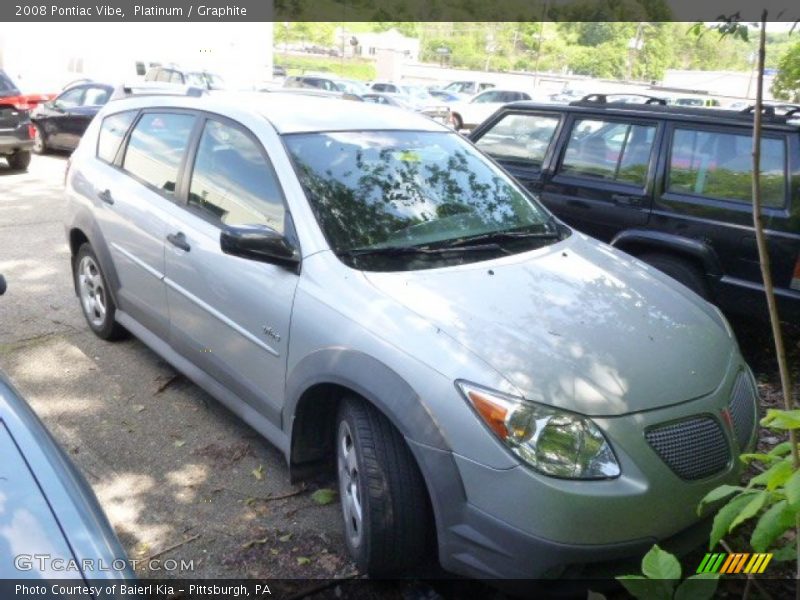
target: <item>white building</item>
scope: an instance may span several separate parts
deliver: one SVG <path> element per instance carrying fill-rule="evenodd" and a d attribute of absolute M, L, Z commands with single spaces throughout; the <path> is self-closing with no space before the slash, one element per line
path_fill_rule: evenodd
<path fill-rule="evenodd" d="M 129 83 L 142 77 L 143 71 L 152 64 L 177 64 L 190 69 L 206 69 L 220 74 L 232 87 L 248 87 L 272 78 L 272 23 L 207 23 L 203 22 L 169 23 L 20 23 L 0 28 L 0 65 L 11 77 L 24 93 L 56 92 L 72 80 L 87 78 L 114 84 Z M 48 40 L 45 46 L 34 47 L 31 40 Z"/>

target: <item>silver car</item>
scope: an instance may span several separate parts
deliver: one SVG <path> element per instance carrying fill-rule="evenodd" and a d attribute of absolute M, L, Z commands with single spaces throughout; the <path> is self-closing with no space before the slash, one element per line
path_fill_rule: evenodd
<path fill-rule="evenodd" d="M 713 306 L 653 268 L 563 225 L 507 174 L 462 137 L 424 117 L 396 108 L 285 94 L 253 96 L 223 93 L 199 96 L 137 96 L 111 101 L 93 122 L 72 158 L 67 177 L 67 230 L 77 295 L 90 329 L 106 340 L 131 332 L 266 437 L 284 453 L 293 480 L 329 470 L 337 472 L 346 545 L 361 570 L 377 576 L 409 572 L 434 555 L 446 570 L 475 577 L 525 578 L 555 576 L 645 551 L 655 541 L 697 543 L 705 533 L 695 511 L 698 500 L 716 485 L 738 479 L 737 455 L 753 443 L 756 414 L 754 381 L 725 319 Z"/>

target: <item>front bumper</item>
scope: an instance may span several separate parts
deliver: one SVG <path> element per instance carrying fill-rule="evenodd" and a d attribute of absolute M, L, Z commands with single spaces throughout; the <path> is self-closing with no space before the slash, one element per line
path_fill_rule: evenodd
<path fill-rule="evenodd" d="M 753 445 L 756 427 L 750 435 L 746 448 L 738 448 L 734 431 L 724 411 L 739 373 L 752 378 L 745 365 L 737 365 L 710 396 L 673 406 L 620 417 L 594 419 L 610 438 L 623 472 L 615 479 L 595 481 L 564 480 L 546 477 L 523 465 L 496 470 L 454 453 L 409 442 L 422 470 L 433 484 L 429 486 L 436 515 L 440 563 L 445 570 L 476 578 L 533 579 L 573 576 L 596 577 L 598 568 L 611 562 L 624 563 L 625 559 L 640 558 L 655 542 L 680 554 L 707 540 L 708 524 L 700 520 L 695 511 L 700 499 L 720 484 L 737 482 L 741 468 L 736 456 Z M 730 460 L 721 470 L 703 479 L 688 481 L 675 474 L 648 443 L 643 433 L 656 424 L 668 423 L 702 414 L 718 420 L 730 450 Z M 607 573 L 607 577 L 627 572 L 622 569 Z"/>

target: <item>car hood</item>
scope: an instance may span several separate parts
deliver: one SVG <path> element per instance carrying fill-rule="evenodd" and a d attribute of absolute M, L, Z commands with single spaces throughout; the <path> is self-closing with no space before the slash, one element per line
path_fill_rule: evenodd
<path fill-rule="evenodd" d="M 367 279 L 381 291 L 427 320 L 496 370 L 525 398 L 592 416 L 620 415 L 684 402 L 710 393 L 721 383 L 736 346 L 728 326 L 712 306 L 679 284 L 631 257 L 575 232 L 570 238 L 548 247 L 496 260 L 455 267 L 406 272 L 366 273 Z M 464 372 L 456 376 L 482 383 L 481 374 Z"/>

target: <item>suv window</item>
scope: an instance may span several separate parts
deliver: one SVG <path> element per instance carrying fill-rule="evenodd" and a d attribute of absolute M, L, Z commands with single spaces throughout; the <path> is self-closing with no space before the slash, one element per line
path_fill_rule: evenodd
<path fill-rule="evenodd" d="M 273 169 L 265 157 L 259 144 L 240 129 L 210 119 L 205 126 L 198 149 L 191 180 L 188 203 L 212 222 L 228 225 L 267 225 L 283 234 L 285 210 L 281 192 Z"/>
<path fill-rule="evenodd" d="M 170 196 L 174 195 L 180 164 L 186 151 L 195 119 L 193 115 L 170 113 L 153 113 L 144 113 L 132 131 L 124 157 L 123 168 L 136 177 L 165 194 Z"/>
<path fill-rule="evenodd" d="M 78 87 L 66 91 L 56 98 L 55 102 L 59 108 L 66 109 L 74 108 L 80 106 L 81 106 L 86 88 L 82 87 Z"/>
<path fill-rule="evenodd" d="M 17 88 L 4 72 L 0 71 L 0 93 L 4 94 L 13 93 L 17 93 Z"/>
<path fill-rule="evenodd" d="M 533 167 L 540 168 L 555 131 L 560 119 L 556 116 L 547 116 L 528 114 L 507 114 L 482 136 L 476 143 L 478 147 L 491 156 L 502 161 L 511 161 Z"/>
<path fill-rule="evenodd" d="M 160 69 L 155 77 L 155 81 L 168 83 L 170 81 L 171 73 L 170 71 L 165 69 Z"/>
<path fill-rule="evenodd" d="M 103 121 L 98 138 L 97 157 L 109 163 L 113 163 L 115 159 L 120 145 L 125 135 L 138 111 L 127 111 L 107 116 Z"/>
<path fill-rule="evenodd" d="M 110 95 L 110 91 L 108 88 L 98 87 L 91 87 L 86 89 L 86 92 L 82 104 L 84 106 L 101 106 L 106 104 Z"/>
<path fill-rule="evenodd" d="M 673 134 L 668 183 L 668 191 L 750 203 L 752 199 L 751 164 L 752 134 L 739 134 L 683 128 L 676 128 Z M 762 189 L 764 206 L 781 207 L 785 204 L 786 154 L 784 140 L 765 136 L 761 145 Z"/>
<path fill-rule="evenodd" d="M 560 173 L 573 176 L 594 178 L 625 183 L 629 183 L 644 187 L 656 129 L 656 125 L 647 125 L 589 119 L 577 119 L 573 126 L 560 169 Z"/>

